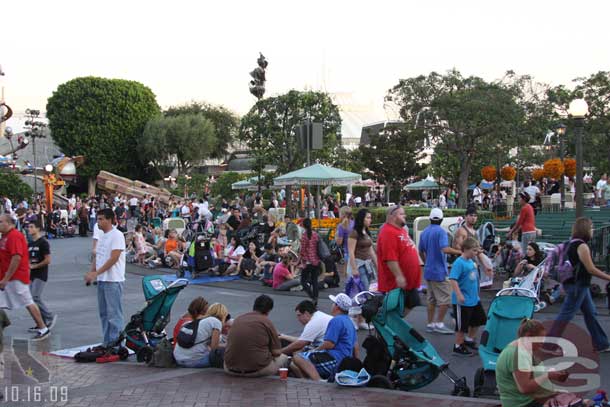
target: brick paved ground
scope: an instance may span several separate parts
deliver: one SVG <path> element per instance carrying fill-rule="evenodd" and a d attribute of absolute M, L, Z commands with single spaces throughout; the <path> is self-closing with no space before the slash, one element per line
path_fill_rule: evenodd
<path fill-rule="evenodd" d="M 37 383 L 5 388 L 7 379 L 2 386 L 2 391 L 8 391 L 6 403 L 12 406 L 60 406 L 105 407 L 208 406 L 231 406 L 264 407 L 283 406 L 295 407 L 316 406 L 332 407 L 389 406 L 418 406 L 422 405 L 463 407 L 468 406 L 490 406 L 499 405 L 497 401 L 458 398 L 446 396 L 375 389 L 351 388 L 341 388 L 335 385 L 295 379 L 283 381 L 278 378 L 241 378 L 231 377 L 216 369 L 165 369 L 151 368 L 141 364 L 119 362 L 106 364 L 78 364 L 69 359 L 34 354 L 51 372 L 51 383 L 36 387 Z M 14 377 L 12 383 L 24 381 Z M 10 355 L 5 354 L 5 358 L 10 364 Z M 40 394 L 40 400 L 35 399 L 35 394 Z M 67 401 L 63 396 L 67 390 Z"/>

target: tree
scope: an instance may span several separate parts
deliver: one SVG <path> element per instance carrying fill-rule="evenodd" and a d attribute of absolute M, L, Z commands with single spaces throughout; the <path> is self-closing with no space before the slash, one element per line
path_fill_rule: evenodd
<path fill-rule="evenodd" d="M 235 195 L 235 191 L 233 191 L 231 185 L 234 183 L 246 178 L 246 175 L 240 174 L 236 172 L 223 172 L 216 180 L 211 187 L 211 194 L 214 196 L 218 196 L 226 198 L 232 195 Z"/>
<path fill-rule="evenodd" d="M 406 183 L 407 179 L 420 171 L 421 167 L 417 162 L 423 158 L 424 141 L 420 136 L 403 124 L 391 124 L 380 130 L 378 134 L 370 136 L 370 145 L 363 145 L 359 147 L 360 155 L 363 164 L 373 175 L 377 180 L 387 185 L 387 196 L 389 200 L 390 189 L 396 187 L 400 188 Z"/>
<path fill-rule="evenodd" d="M 158 174 L 163 177 L 177 167 L 180 174 L 187 174 L 196 163 L 210 156 L 217 147 L 218 141 L 216 137 L 213 124 L 201 114 L 183 114 L 178 116 L 168 117 L 157 117 L 148 122 L 144 130 L 143 136 L 139 142 L 139 152 L 141 160 L 148 163 L 157 169 Z"/>
<path fill-rule="evenodd" d="M 217 143 L 216 148 L 211 151 L 210 157 L 215 158 L 222 158 L 227 154 L 227 150 L 229 146 L 236 138 L 239 128 L 239 117 L 233 112 L 223 106 L 210 104 L 205 102 L 190 102 L 192 103 L 179 106 L 173 106 L 165 111 L 165 116 L 172 117 L 187 114 L 199 114 L 210 121 L 214 126 Z"/>
<path fill-rule="evenodd" d="M 323 163 L 330 163 L 335 150 L 339 145 L 337 134 L 342 126 L 338 108 L 336 107 L 327 93 L 310 91 L 302 92 L 293 90 L 283 95 L 259 100 L 253 107 L 247 115 L 242 118 L 239 134 L 240 139 L 245 142 L 254 153 L 255 161 L 259 167 L 268 162 L 278 166 L 278 172 L 283 173 L 300 168 L 306 161 L 306 152 L 299 148 L 294 131 L 295 127 L 302 124 L 306 118 L 310 118 L 315 122 L 323 123 L 323 149 L 311 151 L 311 162 L 318 160 Z"/>
<path fill-rule="evenodd" d="M 29 198 L 33 195 L 33 191 L 31 187 L 20 178 L 17 174 L 10 172 L 3 172 L 0 176 L 0 196 L 4 196 L 8 197 L 16 204 L 17 201 L 21 201 Z"/>
<path fill-rule="evenodd" d="M 124 176 L 136 178 L 143 173 L 143 165 L 137 158 L 137 145 L 147 121 L 159 114 L 160 110 L 153 93 L 149 88 L 135 81 L 94 77 L 80 77 L 61 84 L 48 100 L 46 109 L 53 140 L 65 155 L 84 155 L 86 159 L 84 166 L 78 169 L 81 174 L 90 177 L 90 188 L 95 185 L 95 178 L 100 170 L 106 170 Z"/>
<path fill-rule="evenodd" d="M 491 145 L 502 144 L 507 150 L 518 140 L 515 136 L 521 133 L 526 118 L 524 110 L 518 102 L 519 96 L 513 87 L 507 86 L 499 82 L 489 83 L 480 78 L 472 76 L 465 78 L 455 69 L 443 76 L 433 72 L 429 75 L 400 80 L 398 85 L 389 90 L 387 99 L 397 104 L 400 108 L 400 114 L 408 129 L 417 137 L 444 144 L 450 154 L 455 156 L 459 162 L 458 186 L 460 207 L 466 207 L 468 183 L 475 159 Z"/>

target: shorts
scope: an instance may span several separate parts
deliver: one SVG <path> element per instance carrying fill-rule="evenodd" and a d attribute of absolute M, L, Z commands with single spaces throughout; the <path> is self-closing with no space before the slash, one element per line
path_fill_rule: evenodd
<path fill-rule="evenodd" d="M 421 305 L 421 301 L 417 287 L 413 289 L 405 290 L 404 288 L 402 291 L 404 299 L 404 305 L 405 309 L 409 309 L 409 310 L 414 308 L 417 306 Z"/>
<path fill-rule="evenodd" d="M 427 300 L 428 304 L 439 305 L 447 305 L 451 304 L 451 295 L 452 289 L 449 281 L 431 281 L 427 280 Z"/>
<path fill-rule="evenodd" d="M 336 359 L 327 352 L 325 351 L 310 351 L 308 352 L 303 352 L 298 355 L 302 356 L 305 359 L 310 361 L 314 366 L 322 379 L 327 379 L 334 376 L 336 369 L 338 364 Z"/>
<path fill-rule="evenodd" d="M 453 304 L 453 308 L 456 319 L 455 331 L 458 332 L 468 333 L 468 328 L 482 326 L 486 324 L 487 319 L 486 314 L 480 302 L 473 306 L 466 306 Z"/>
<path fill-rule="evenodd" d="M 19 280 L 13 280 L 8 282 L 4 290 L 0 290 L 0 309 L 17 309 L 26 307 L 30 305 L 34 304 L 29 287 L 28 285 Z"/>

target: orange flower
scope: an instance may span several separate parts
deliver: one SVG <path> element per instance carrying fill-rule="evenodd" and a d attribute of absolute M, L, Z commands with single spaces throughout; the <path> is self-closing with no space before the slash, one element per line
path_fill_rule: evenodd
<path fill-rule="evenodd" d="M 482 176 L 484 180 L 488 181 L 492 181 L 496 179 L 496 168 L 493 166 L 486 166 L 482 168 L 481 173 Z"/>
<path fill-rule="evenodd" d="M 564 166 L 561 160 L 557 158 L 547 160 L 544 164 L 544 172 L 546 176 L 554 179 L 558 179 L 563 175 L 564 171 Z"/>
<path fill-rule="evenodd" d="M 569 177 L 574 177 L 576 174 L 576 160 L 572 158 L 565 158 L 563 162 L 565 171 L 565 175 Z"/>
<path fill-rule="evenodd" d="M 535 168 L 532 172 L 532 177 L 537 181 L 544 177 L 545 173 L 545 170 L 542 168 Z"/>
<path fill-rule="evenodd" d="M 507 181 L 511 181 L 515 179 L 516 175 L 516 171 L 514 167 L 510 166 L 504 166 L 501 170 L 501 178 Z"/>

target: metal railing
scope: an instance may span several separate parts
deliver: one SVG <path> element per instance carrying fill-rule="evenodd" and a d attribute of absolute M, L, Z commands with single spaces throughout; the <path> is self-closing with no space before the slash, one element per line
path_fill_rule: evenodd
<path fill-rule="evenodd" d="M 610 240 L 610 226 L 603 226 L 594 230 L 590 245 L 593 260 L 595 264 L 601 264 L 605 265 L 607 272 L 609 269 L 609 257 L 608 259 Z"/>

